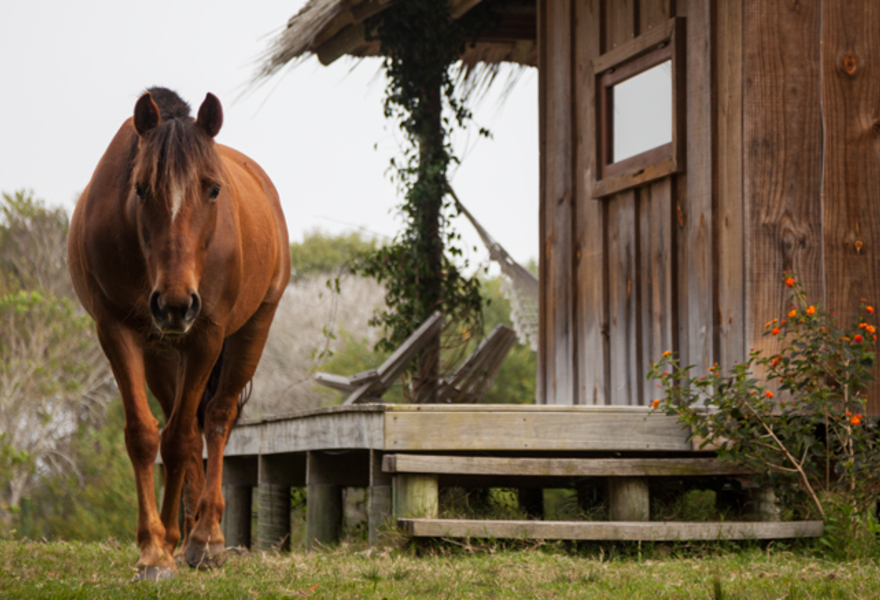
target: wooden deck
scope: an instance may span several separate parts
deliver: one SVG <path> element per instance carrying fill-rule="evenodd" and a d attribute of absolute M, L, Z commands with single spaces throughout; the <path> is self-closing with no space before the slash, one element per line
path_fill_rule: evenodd
<path fill-rule="evenodd" d="M 644 524 L 649 514 L 649 481 L 659 478 L 708 477 L 743 477 L 749 475 L 716 459 L 711 452 L 696 450 L 676 418 L 640 406 L 434 405 L 357 404 L 311 410 L 290 415 L 241 421 L 231 434 L 224 458 L 224 493 L 227 504 L 223 525 L 228 545 L 250 545 L 251 494 L 254 487 L 259 488 L 258 547 L 277 547 L 290 534 L 290 486 L 308 488 L 306 542 L 331 542 L 339 537 L 342 517 L 342 488 L 367 487 L 370 540 L 376 541 L 379 527 L 395 520 L 413 535 L 484 535 L 502 537 L 527 535 L 549 539 L 735 539 L 816 535 L 822 524 L 787 525 L 776 523 L 720 524 Z M 612 521 L 634 523 L 630 525 L 543 522 L 444 521 L 438 519 L 438 491 L 443 486 L 516 487 L 541 505 L 541 489 L 571 485 L 575 481 L 607 481 Z"/>
<path fill-rule="evenodd" d="M 448 451 L 575 452 L 692 452 L 693 448 L 687 434 L 675 418 L 645 407 L 607 406 L 463 405 L 412 405 L 365 404 L 325 408 L 279 417 L 241 421 L 230 437 L 225 456 L 250 456 L 264 454 L 326 450 L 356 449 L 389 452 Z"/>

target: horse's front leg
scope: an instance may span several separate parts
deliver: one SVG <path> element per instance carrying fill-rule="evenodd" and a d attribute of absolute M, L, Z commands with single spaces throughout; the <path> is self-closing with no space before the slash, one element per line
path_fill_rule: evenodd
<path fill-rule="evenodd" d="M 141 553 L 136 565 L 137 570 L 135 580 L 155 580 L 173 577 L 177 573 L 172 555 L 164 550 L 165 529 L 159 517 L 155 499 L 153 467 L 159 444 L 158 423 L 150 411 L 144 385 L 144 360 L 142 344 L 133 331 L 117 322 L 100 322 L 97 327 L 99 340 L 112 368 L 123 401 L 125 416 L 125 443 L 134 471 L 138 502 L 137 540 Z"/>
<path fill-rule="evenodd" d="M 218 357 L 222 346 L 222 337 L 201 346 L 196 349 L 188 349 L 182 353 L 181 366 L 181 378 L 173 408 L 162 433 L 161 442 L 161 452 L 166 471 L 166 483 L 161 512 L 161 519 L 166 531 L 165 538 L 165 548 L 168 553 L 173 553 L 180 540 L 180 531 L 178 525 L 179 502 L 187 473 L 194 465 L 196 455 L 201 455 L 202 444 L 196 416 L 199 403 L 214 364 Z M 191 478 L 191 483 L 199 483 Z"/>
<path fill-rule="evenodd" d="M 178 389 L 182 376 L 180 355 L 176 350 L 154 349 L 145 352 L 146 381 L 161 407 L 166 421 L 170 418 L 178 395 Z M 198 500 L 201 496 L 204 483 L 204 470 L 200 432 L 196 432 L 196 447 L 186 467 L 182 491 L 181 508 L 184 512 L 183 544 L 185 545 L 188 534 L 194 527 Z M 169 539 L 167 544 L 172 552 L 176 548 Z M 195 421 L 192 427 L 197 428 Z"/>
<path fill-rule="evenodd" d="M 238 415 L 238 403 L 241 392 L 254 375 L 268 335 L 269 328 L 277 306 L 273 304 L 263 304 L 247 324 L 226 340 L 218 390 L 207 406 L 204 431 L 207 448 L 206 478 L 202 496 L 198 504 L 196 528 L 191 532 L 185 551 L 186 562 L 191 565 L 219 566 L 225 558 L 224 538 L 220 528 L 220 523 L 225 507 L 222 491 L 223 456 L 228 438 Z"/>

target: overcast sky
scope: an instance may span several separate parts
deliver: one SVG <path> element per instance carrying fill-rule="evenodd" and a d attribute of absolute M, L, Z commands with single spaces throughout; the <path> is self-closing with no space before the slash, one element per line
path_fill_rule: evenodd
<path fill-rule="evenodd" d="M 27 0 L 0 4 L 0 192 L 30 189 L 49 204 L 71 208 L 117 129 L 132 112 L 135 102 L 145 88 L 158 84 L 175 90 L 197 110 L 206 92 L 214 92 L 223 103 L 225 119 L 217 140 L 249 155 L 264 167 L 280 192 L 292 241 L 302 240 L 303 233 L 316 227 L 333 233 L 358 228 L 377 235 L 393 236 L 400 226 L 393 213 L 399 199 L 386 174 L 389 159 L 398 155 L 401 141 L 394 125 L 383 118 L 384 80 L 378 58 L 359 62 L 343 59 L 326 68 L 312 58 L 237 101 L 269 41 L 306 0 L 243 2 L 222 1 L 198 2 L 184 0 L 141 3 L 118 0 Z M 538 257 L 538 224 L 537 71 L 525 72 L 503 105 L 493 92 L 475 108 L 476 123 L 493 131 L 494 140 L 477 138 L 476 132 L 456 138 L 456 150 L 463 161 L 451 181 L 466 206 L 519 262 Z M 457 225 L 470 246 L 479 245 L 479 239 L 462 216 Z M 482 261 L 487 254 L 481 245 L 471 260 Z"/>

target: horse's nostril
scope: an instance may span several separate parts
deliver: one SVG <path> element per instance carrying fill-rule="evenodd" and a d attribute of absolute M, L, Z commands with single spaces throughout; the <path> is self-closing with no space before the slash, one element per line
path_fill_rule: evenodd
<path fill-rule="evenodd" d="M 192 292 L 190 299 L 190 305 L 185 317 L 189 320 L 193 320 L 198 314 L 200 310 L 200 298 L 197 292 Z"/>
<path fill-rule="evenodd" d="M 161 299 L 159 291 L 154 291 L 150 297 L 150 310 L 153 317 L 158 319 L 161 318 L 164 308 L 164 303 Z"/>

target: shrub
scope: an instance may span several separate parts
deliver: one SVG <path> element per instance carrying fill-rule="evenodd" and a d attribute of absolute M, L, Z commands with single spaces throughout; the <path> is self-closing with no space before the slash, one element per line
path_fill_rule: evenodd
<path fill-rule="evenodd" d="M 859 311 L 844 328 L 817 303 L 809 302 L 794 273 L 784 273 L 784 284 L 790 289 L 791 307 L 786 316 L 767 322 L 764 335 L 779 339 L 780 351 L 767 357 L 759 350 L 751 350 L 745 363 L 735 364 L 728 374 L 722 374 L 716 363 L 704 374 L 697 374 L 692 366 L 682 367 L 674 354 L 668 351 L 649 370 L 648 379 L 658 380 L 666 398 L 654 401 L 654 406 L 678 417 L 704 445 L 718 445 L 718 456 L 754 471 L 756 483 L 771 486 L 782 502 L 799 508 L 802 515 L 817 514 L 825 518 L 830 508 L 837 515 L 843 498 L 850 523 L 869 525 L 868 510 L 873 507 L 880 489 L 880 458 L 877 453 L 877 423 L 864 417 L 866 401 L 865 390 L 875 359 L 876 330 L 873 323 L 874 309 L 863 298 Z M 754 372 L 764 373 L 760 380 Z"/>

